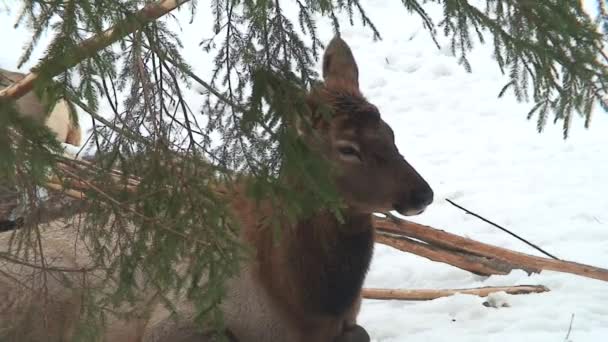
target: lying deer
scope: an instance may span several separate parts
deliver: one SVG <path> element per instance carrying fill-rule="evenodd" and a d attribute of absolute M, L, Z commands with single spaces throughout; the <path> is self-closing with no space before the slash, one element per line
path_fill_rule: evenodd
<path fill-rule="evenodd" d="M 81 130 L 77 121 L 73 120 L 76 114 L 72 112 L 72 107 L 63 99 L 58 101 L 48 113 L 46 113 L 42 99 L 32 91 L 30 91 L 16 101 L 17 109 L 21 115 L 35 119 L 45 123 L 48 128 L 55 134 L 60 142 L 78 146 L 81 144 Z M 0 68 L 0 90 L 24 78 L 25 74 L 7 70 Z"/>
<path fill-rule="evenodd" d="M 322 138 L 319 142 L 303 137 L 318 148 L 322 154 L 341 170 L 334 180 L 348 207 L 343 225 L 339 222 L 330 211 L 323 211 L 284 229 L 278 244 L 273 246 L 273 233 L 270 227 L 260 227 L 259 221 L 273 209 L 267 206 L 258 207 L 239 192 L 233 197 L 232 206 L 242 225 L 242 238 L 257 249 L 256 259 L 244 267 L 239 277 L 230 282 L 228 296 L 222 306 L 230 332 L 238 341 L 316 341 L 320 342 L 343 341 L 365 341 L 370 339 L 362 328 L 356 326 L 356 318 L 360 307 L 362 285 L 371 260 L 374 242 L 374 232 L 371 222 L 371 213 L 395 210 L 404 215 L 419 215 L 433 200 L 433 192 L 427 183 L 403 158 L 395 145 L 393 131 L 381 118 L 378 109 L 364 98 L 359 89 L 358 68 L 349 46 L 342 39 L 336 37 L 329 44 L 324 55 L 323 66 L 324 86 L 312 92 L 309 98 L 313 127 Z M 322 103 L 332 107 L 334 114 L 330 120 L 322 119 L 315 111 Z M 165 336 L 167 341 L 175 341 L 174 337 Z M 193 337 L 183 341 L 199 341 Z"/>
<path fill-rule="evenodd" d="M 330 211 L 321 211 L 292 225 L 286 223 L 276 244 L 272 228 L 261 221 L 274 211 L 269 202 L 256 203 L 247 197 L 242 187 L 237 186 L 225 194 L 227 200 L 241 226 L 240 239 L 255 249 L 254 257 L 243 263 L 238 276 L 228 281 L 225 300 L 220 304 L 229 334 L 234 340 L 244 342 L 368 342 L 370 337 L 357 323 L 362 287 L 373 254 L 374 232 L 371 220 L 372 213 L 395 210 L 404 215 L 418 215 L 433 201 L 433 192 L 427 183 L 403 158 L 395 145 L 393 131 L 381 118 L 378 109 L 364 98 L 359 89 L 358 69 L 350 48 L 341 38 L 334 38 L 326 49 L 323 62 L 324 84 L 311 92 L 309 99 L 312 128 L 321 139 L 313 139 L 307 130 L 301 129 L 302 138 L 314 147 L 337 168 L 335 183 L 347 206 L 342 224 Z M 134 341 L 157 342 L 200 342 L 213 340 L 208 333 L 200 332 L 187 318 L 190 306 L 185 299 L 177 298 L 175 307 L 185 314 L 186 319 L 179 321 L 170 318 L 167 310 L 160 303 L 149 309 L 138 311 L 145 313 L 127 322 L 116 320 L 106 328 L 104 340 L 113 342 Z M 66 258 L 60 250 L 74 241 L 74 236 L 61 236 L 57 233 L 44 242 L 60 257 Z M 62 313 L 55 324 L 69 333 L 70 315 Z M 317 112 L 320 105 L 329 105 L 335 114 L 330 118 L 324 118 Z M 65 304 L 66 310 L 74 307 L 74 300 L 68 296 L 56 302 Z M 77 264 L 84 256 L 76 255 L 72 264 Z M 36 321 L 28 318 L 29 326 L 36 327 Z M 0 298 L 3 280 L 0 271 Z M 7 242 L 0 237 L 0 247 Z"/>

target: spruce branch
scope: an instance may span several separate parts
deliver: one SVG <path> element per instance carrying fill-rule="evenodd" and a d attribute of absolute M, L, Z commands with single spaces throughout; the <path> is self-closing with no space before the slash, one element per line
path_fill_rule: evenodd
<path fill-rule="evenodd" d="M 4 252 L 0 252 L 0 260 L 5 260 L 5 261 L 35 269 L 40 270 L 44 272 L 48 272 L 73 273 L 87 273 L 102 269 L 102 267 L 91 267 L 73 268 L 53 266 L 49 265 L 45 265 L 43 261 L 41 265 L 36 264 L 16 258 L 10 254 Z"/>
<path fill-rule="evenodd" d="M 141 10 L 133 14 L 133 18 L 117 24 L 103 32 L 103 34 L 92 37 L 83 42 L 73 51 L 70 59 L 56 60 L 48 57 L 42 60 L 38 66 L 23 79 L 4 89 L 0 90 L 0 100 L 11 98 L 15 100 L 32 90 L 35 82 L 41 77 L 43 72 L 45 78 L 49 79 L 75 66 L 82 61 L 95 55 L 102 49 L 112 44 L 126 36 L 134 32 L 146 24 L 155 20 L 177 8 L 190 0 L 161 0 L 161 1 L 144 6 Z"/>

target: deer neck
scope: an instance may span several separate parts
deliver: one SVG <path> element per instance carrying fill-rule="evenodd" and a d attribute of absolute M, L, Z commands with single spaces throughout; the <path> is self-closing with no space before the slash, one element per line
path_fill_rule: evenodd
<path fill-rule="evenodd" d="M 261 272 L 271 292 L 276 294 L 285 309 L 293 315 L 303 317 L 310 317 L 311 314 L 339 316 L 350 310 L 354 302 L 358 299 L 373 253 L 374 233 L 369 214 L 346 213 L 343 222 L 339 221 L 331 211 L 323 210 L 314 215 L 300 221 L 296 225 L 283 229 L 279 243 L 270 248 L 270 254 L 261 255 Z M 266 239 L 273 239 L 268 234 Z"/>

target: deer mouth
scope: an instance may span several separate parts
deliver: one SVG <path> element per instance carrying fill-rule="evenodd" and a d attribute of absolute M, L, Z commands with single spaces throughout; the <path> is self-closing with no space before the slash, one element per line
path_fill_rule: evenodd
<path fill-rule="evenodd" d="M 425 211 L 427 207 L 433 203 L 434 197 L 434 192 L 425 182 L 425 186 L 415 190 L 407 193 L 398 200 L 393 204 L 393 209 L 405 216 L 413 216 L 421 214 Z"/>
<path fill-rule="evenodd" d="M 416 208 L 406 207 L 400 204 L 393 204 L 393 209 L 403 216 L 414 216 L 422 214 L 425 210 L 426 210 L 427 206 L 424 206 L 420 208 Z"/>

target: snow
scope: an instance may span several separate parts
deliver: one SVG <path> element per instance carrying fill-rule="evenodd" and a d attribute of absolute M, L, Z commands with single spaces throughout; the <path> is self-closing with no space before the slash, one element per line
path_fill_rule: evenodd
<path fill-rule="evenodd" d="M 598 108 L 594 113 L 590 130 L 583 129 L 583 119 L 573 119 L 569 140 L 562 140 L 561 123 L 554 125 L 550 122 L 542 134 L 537 134 L 535 121 L 525 120 L 531 104 L 517 102 L 510 91 L 499 100 L 497 94 L 506 82 L 493 59 L 491 46 L 478 44 L 469 57 L 474 70 L 468 74 L 449 53 L 449 41 L 440 38 L 440 50 L 433 44 L 418 17 L 408 14 L 399 1 L 368 0 L 361 2 L 383 36 L 383 41 L 373 42 L 370 30 L 359 25 L 350 27 L 346 18 L 342 21 L 343 37 L 350 45 L 358 62 L 362 91 L 381 111 L 383 117 L 394 129 L 398 146 L 405 157 L 427 180 L 435 191 L 436 201 L 426 212 L 412 220 L 492 244 L 532 254 L 540 255 L 519 241 L 448 204 L 444 199 L 448 198 L 505 226 L 561 258 L 608 268 L 608 157 L 605 151 L 608 140 L 608 116 Z M 436 263 L 377 244 L 373 261 L 366 283 L 368 287 L 409 288 L 457 288 L 498 285 L 543 284 L 552 290 L 548 293 L 516 296 L 497 294 L 492 299 L 509 306 L 496 308 L 482 306 L 484 299 L 468 295 L 458 295 L 425 302 L 365 301 L 359 319 L 375 341 L 523 341 L 565 341 L 572 315 L 574 319 L 568 340 L 579 342 L 608 340 L 608 283 L 567 274 L 549 272 L 528 276 L 520 270 L 505 276 L 480 277 L 444 264 Z M 199 50 L 198 43 L 205 33 L 208 37 L 212 27 L 209 14 L 201 13 L 193 25 L 182 21 L 186 60 L 194 64 L 195 71 L 206 77 L 211 57 Z M 0 67 L 13 68 L 27 35 L 23 29 L 13 31 L 14 13 L 0 15 L 0 31 L 4 37 Z M 321 40 L 328 41 L 333 34 L 327 20 L 319 22 Z M 441 8 L 428 4 L 429 15 L 436 17 Z M 191 92 L 193 104 L 201 100 Z M 204 12 L 206 4 L 200 4 L 198 12 Z M 35 56 L 40 56 L 44 49 L 38 48 Z M 177 16 L 187 18 L 186 10 Z"/>

